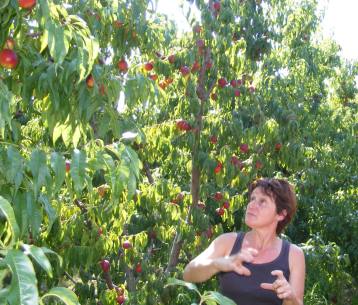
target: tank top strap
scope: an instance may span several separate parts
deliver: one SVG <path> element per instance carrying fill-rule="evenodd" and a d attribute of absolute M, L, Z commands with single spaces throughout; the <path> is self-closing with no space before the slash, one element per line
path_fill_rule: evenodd
<path fill-rule="evenodd" d="M 290 246 L 290 242 L 286 240 L 282 240 L 283 243 L 282 248 L 282 258 L 285 260 L 285 264 L 286 262 L 288 266 L 289 264 L 289 254 Z"/>
<path fill-rule="evenodd" d="M 238 231 L 237 236 L 232 249 L 230 255 L 236 254 L 237 253 L 241 250 L 242 242 L 244 237 L 244 233 L 243 232 L 239 232 Z"/>

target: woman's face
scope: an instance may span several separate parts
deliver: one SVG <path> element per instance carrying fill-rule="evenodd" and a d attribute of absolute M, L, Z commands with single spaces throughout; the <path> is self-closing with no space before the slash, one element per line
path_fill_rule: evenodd
<path fill-rule="evenodd" d="M 265 193 L 261 187 L 256 187 L 251 194 L 249 202 L 246 209 L 245 221 L 246 225 L 253 229 L 258 228 L 270 227 L 272 226 L 276 228 L 278 221 L 282 220 L 282 216 L 277 214 L 275 202 L 273 198 Z"/>

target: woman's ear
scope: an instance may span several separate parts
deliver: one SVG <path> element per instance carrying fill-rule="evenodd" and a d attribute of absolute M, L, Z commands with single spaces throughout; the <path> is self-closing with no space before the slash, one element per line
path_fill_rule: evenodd
<path fill-rule="evenodd" d="M 282 211 L 278 213 L 278 221 L 282 221 L 287 215 L 287 211 L 288 210 L 284 209 Z"/>

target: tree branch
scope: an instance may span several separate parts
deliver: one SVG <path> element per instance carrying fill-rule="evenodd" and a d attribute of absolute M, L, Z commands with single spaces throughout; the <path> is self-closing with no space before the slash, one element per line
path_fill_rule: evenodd
<path fill-rule="evenodd" d="M 200 189 L 200 176 L 201 172 L 198 164 L 198 160 L 200 145 L 200 136 L 202 128 L 202 123 L 204 108 L 205 103 L 208 101 L 211 91 L 215 83 L 214 81 L 207 90 L 205 87 L 206 63 L 211 60 L 211 52 L 209 48 L 205 48 L 204 60 L 199 72 L 198 83 L 197 87 L 196 92 L 200 101 L 200 109 L 196 116 L 196 121 L 195 128 L 193 132 L 195 132 L 195 137 L 194 144 L 192 150 L 192 169 L 191 186 L 192 204 L 190 205 L 188 213 L 186 219 L 186 224 L 190 223 L 190 220 L 193 207 L 197 205 L 199 201 Z M 177 229 L 176 234 L 174 238 L 169 259 L 168 265 L 165 272 L 167 274 L 174 270 L 177 265 L 179 260 L 179 256 L 183 242 L 179 229 Z M 181 223 L 179 222 L 178 227 Z"/>
<path fill-rule="evenodd" d="M 149 163 L 146 161 L 144 161 L 144 169 L 147 177 L 150 184 L 154 184 L 154 180 L 152 175 L 150 171 Z"/>
<path fill-rule="evenodd" d="M 77 199 L 75 199 L 74 202 L 77 207 L 81 210 L 81 214 L 83 215 L 85 219 L 85 223 L 88 229 L 92 230 L 92 223 L 90 219 L 88 219 L 87 213 L 88 211 L 84 203 Z"/>

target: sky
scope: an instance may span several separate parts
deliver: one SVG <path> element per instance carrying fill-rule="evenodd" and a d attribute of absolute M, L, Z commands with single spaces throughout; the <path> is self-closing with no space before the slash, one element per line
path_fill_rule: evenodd
<path fill-rule="evenodd" d="M 342 47 L 341 55 L 348 60 L 358 60 L 358 20 L 357 16 L 358 10 L 358 0 L 318 0 L 321 7 L 327 7 L 322 26 L 324 36 L 331 37 Z M 180 0 L 158 0 L 158 11 L 168 15 L 170 19 L 175 20 L 179 27 L 184 29 L 189 29 L 189 26 L 179 7 Z M 186 0 L 182 1 L 187 2 Z"/>

